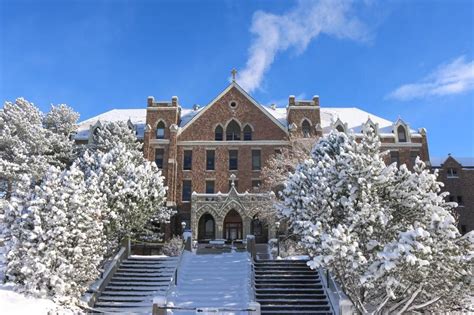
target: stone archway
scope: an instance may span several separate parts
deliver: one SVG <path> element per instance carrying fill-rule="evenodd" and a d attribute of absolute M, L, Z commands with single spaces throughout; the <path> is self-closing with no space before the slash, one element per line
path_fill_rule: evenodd
<path fill-rule="evenodd" d="M 223 238 L 224 239 L 230 240 L 243 239 L 243 222 L 242 218 L 238 212 L 236 210 L 232 209 L 227 214 L 224 219 Z"/>
<path fill-rule="evenodd" d="M 216 225 L 215 219 L 212 215 L 208 213 L 204 213 L 200 218 L 199 220 L 198 227 L 198 240 L 201 241 L 206 241 L 215 239 Z"/>

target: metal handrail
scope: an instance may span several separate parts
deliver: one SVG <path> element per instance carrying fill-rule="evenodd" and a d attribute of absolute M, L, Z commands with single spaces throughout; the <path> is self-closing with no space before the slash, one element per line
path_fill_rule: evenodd
<path fill-rule="evenodd" d="M 166 291 L 165 295 L 166 301 L 171 291 L 171 289 L 173 289 L 177 286 L 178 282 L 178 273 L 179 267 L 181 263 L 182 259 L 185 249 L 185 244 L 183 243 L 179 257 L 176 265 L 173 272 Z"/>

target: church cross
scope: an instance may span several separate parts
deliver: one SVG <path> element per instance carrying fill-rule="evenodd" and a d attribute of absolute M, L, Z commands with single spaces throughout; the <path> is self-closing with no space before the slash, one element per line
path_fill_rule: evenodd
<path fill-rule="evenodd" d="M 237 71 L 234 67 L 234 70 L 233 68 L 231 72 L 232 76 L 232 81 L 235 82 L 236 78 Z"/>

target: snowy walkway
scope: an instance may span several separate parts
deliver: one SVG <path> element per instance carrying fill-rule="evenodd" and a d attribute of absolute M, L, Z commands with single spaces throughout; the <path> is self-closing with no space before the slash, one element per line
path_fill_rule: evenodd
<path fill-rule="evenodd" d="M 224 307 L 231 308 L 247 308 L 250 300 L 251 262 L 246 252 L 241 252 L 217 254 L 196 255 L 185 251 L 178 277 L 178 285 L 172 293 L 168 300 L 176 306 L 183 307 L 199 307 L 220 308 Z M 174 314 L 195 314 L 194 311 L 185 312 L 183 311 L 174 311 Z M 230 312 L 227 314 L 239 314 L 234 312 Z"/>

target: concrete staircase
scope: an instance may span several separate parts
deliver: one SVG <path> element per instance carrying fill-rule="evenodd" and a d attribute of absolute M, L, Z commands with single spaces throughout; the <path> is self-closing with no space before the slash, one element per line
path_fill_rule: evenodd
<path fill-rule="evenodd" d="M 251 260 L 246 252 L 237 252 L 217 254 L 208 254 L 198 255 L 188 252 L 184 252 L 178 273 L 178 284 L 168 297 L 168 303 L 182 310 L 174 310 L 172 314 L 196 314 L 195 308 L 243 309 L 248 306 L 250 299 Z M 230 311 L 223 314 L 249 314 L 246 312 Z"/>
<path fill-rule="evenodd" d="M 137 256 L 131 256 L 122 262 L 103 292 L 102 292 L 94 306 L 95 310 L 106 313 L 146 314 L 150 314 L 152 309 L 152 300 L 155 295 L 162 294 L 167 290 L 178 260 L 177 257 Z"/>
<path fill-rule="evenodd" d="M 333 314 L 331 306 L 325 290 L 320 279 L 318 271 L 312 270 L 306 265 L 306 261 L 298 260 L 258 260 L 254 263 L 255 277 L 256 300 L 261 306 L 261 314 Z"/>

